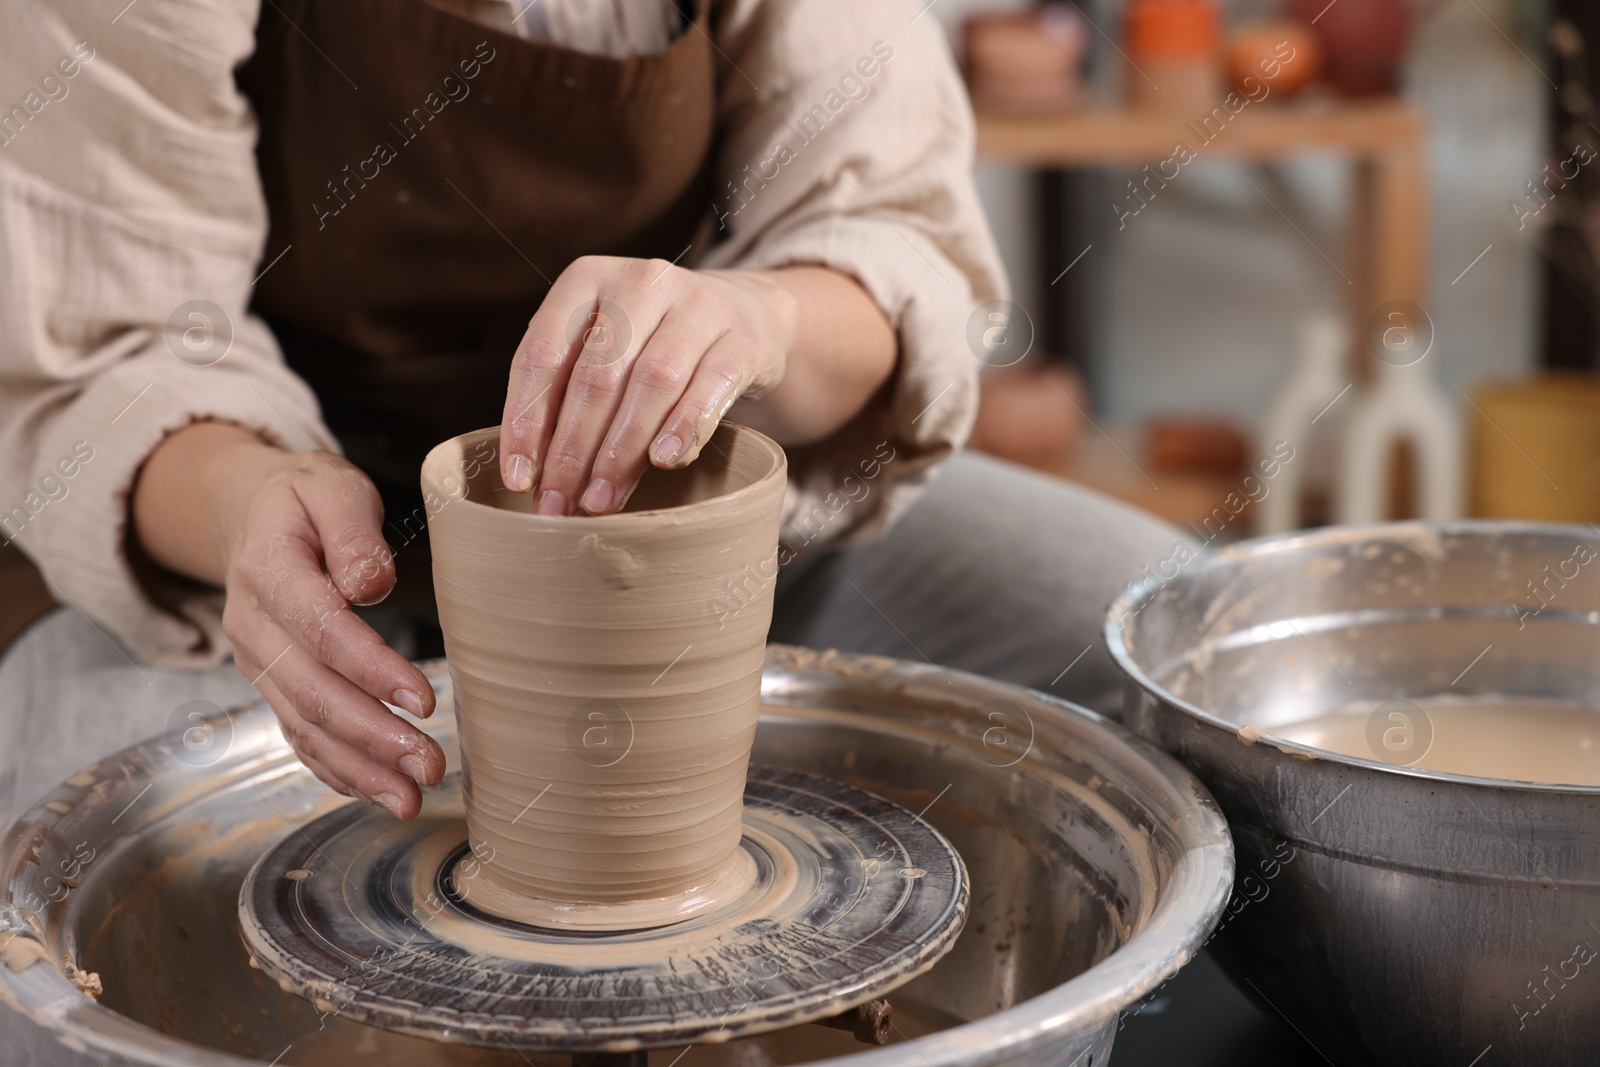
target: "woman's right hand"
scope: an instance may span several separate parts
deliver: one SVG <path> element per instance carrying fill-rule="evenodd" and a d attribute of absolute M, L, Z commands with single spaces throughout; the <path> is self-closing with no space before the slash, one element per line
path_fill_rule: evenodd
<path fill-rule="evenodd" d="M 236 427 L 203 422 L 172 435 L 151 455 L 136 487 L 132 512 L 142 546 L 156 563 L 224 587 L 223 629 L 233 644 L 236 667 L 274 709 L 280 728 L 302 762 L 332 789 L 381 805 L 403 819 L 417 815 L 421 802 L 419 786 L 437 783 L 444 773 L 444 753 L 436 741 L 384 706 L 385 701 L 422 718 L 433 714 L 435 697 L 421 671 L 392 649 L 350 609 L 354 605 L 378 603 L 395 583 L 394 556 L 381 535 L 382 509 L 376 488 L 362 472 L 341 457 L 325 452 L 287 453 Z"/>

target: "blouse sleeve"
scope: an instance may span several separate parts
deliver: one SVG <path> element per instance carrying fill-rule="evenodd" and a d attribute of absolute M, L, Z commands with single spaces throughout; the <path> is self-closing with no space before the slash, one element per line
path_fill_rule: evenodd
<path fill-rule="evenodd" d="M 883 531 L 914 499 L 937 462 L 962 446 L 975 416 L 979 359 L 966 341 L 967 320 L 980 303 L 1007 295 L 1003 270 L 975 192 L 972 175 L 974 127 L 970 105 L 937 21 L 910 4 L 888 0 L 728 0 L 714 7 L 713 37 L 719 57 L 719 149 L 713 203 L 716 246 L 697 266 L 766 269 L 802 264 L 821 264 L 855 277 L 884 312 L 899 338 L 899 361 L 891 383 L 852 424 L 822 443 L 790 451 L 792 478 L 785 506 L 784 544 L 789 551 L 866 538 Z"/>
<path fill-rule="evenodd" d="M 254 118 L 233 82 L 233 70 L 252 50 L 256 5 L 243 1 L 202 4 L 149 0 L 123 7 L 125 0 L 67 5 L 25 1 L 0 34 L 4 116 L 0 118 L 0 533 L 36 562 L 56 599 L 81 612 L 146 662 L 169 666 L 213 664 L 228 651 L 220 626 L 221 593 L 142 572 L 126 552 L 129 492 L 142 462 L 167 435 L 202 418 L 234 422 L 292 450 L 334 447 L 310 390 L 286 368 L 268 328 L 246 311 L 266 235 L 265 207 L 254 164 Z"/>

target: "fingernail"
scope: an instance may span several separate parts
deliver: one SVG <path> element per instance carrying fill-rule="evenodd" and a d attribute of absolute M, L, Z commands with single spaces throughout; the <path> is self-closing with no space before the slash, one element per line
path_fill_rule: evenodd
<path fill-rule="evenodd" d="M 614 488 L 607 480 L 598 478 L 591 481 L 582 498 L 582 508 L 591 514 L 600 514 L 610 510 L 615 496 Z"/>
<path fill-rule="evenodd" d="M 673 463 L 678 457 L 682 450 L 682 442 L 675 434 L 668 434 L 659 439 L 656 444 L 653 454 L 654 461 L 658 464 L 665 465 Z"/>
<path fill-rule="evenodd" d="M 550 516 L 564 516 L 568 514 L 568 502 L 564 493 L 556 490 L 547 490 L 540 495 L 536 507 L 536 514 Z"/>
<path fill-rule="evenodd" d="M 533 483 L 531 462 L 527 457 L 521 454 L 512 454 L 507 461 L 505 481 L 508 489 L 515 492 L 528 492 L 532 487 Z"/>
<path fill-rule="evenodd" d="M 421 694 L 412 690 L 403 688 L 395 691 L 390 702 L 402 708 L 411 714 L 420 717 L 425 717 L 424 704 Z"/>
<path fill-rule="evenodd" d="M 381 563 L 375 554 L 369 554 L 352 561 L 346 566 L 344 575 L 348 583 L 365 583 L 377 577 L 381 570 Z"/>
<path fill-rule="evenodd" d="M 385 808 L 397 817 L 401 817 L 400 799 L 389 793 L 380 793 L 373 799 L 379 804 Z"/>
<path fill-rule="evenodd" d="M 373 551 L 348 563 L 342 574 L 342 590 L 353 604 L 368 606 L 382 602 L 392 590 L 392 583 L 374 594 L 370 584 L 383 576 L 385 565 L 393 560 L 393 552 L 387 545 L 380 543 Z"/>
<path fill-rule="evenodd" d="M 416 782 L 420 787 L 429 785 L 427 772 L 424 761 L 419 755 L 409 754 L 402 757 L 399 762 L 399 769 L 405 774 Z"/>

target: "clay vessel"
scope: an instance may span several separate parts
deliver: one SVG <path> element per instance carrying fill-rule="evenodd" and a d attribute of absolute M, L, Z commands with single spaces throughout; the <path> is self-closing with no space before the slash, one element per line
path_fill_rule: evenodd
<path fill-rule="evenodd" d="M 1335 89 L 1343 95 L 1356 96 L 1391 93 L 1398 89 L 1403 62 L 1411 38 L 1413 15 L 1405 0 L 1340 0 L 1332 5 L 1325 0 L 1290 0 L 1284 14 L 1308 23 L 1321 43 L 1326 75 Z"/>
<path fill-rule="evenodd" d="M 786 463 L 781 447 L 755 431 L 724 423 L 695 463 L 681 471 L 648 470 L 622 512 L 604 516 L 550 517 L 531 513 L 531 495 L 506 492 L 498 474 L 498 427 L 444 441 L 427 455 L 422 470 L 440 622 L 455 693 L 471 856 L 456 868 L 455 887 L 469 903 L 491 914 L 538 926 L 579 929 L 636 929 L 681 921 L 749 888 L 754 864 L 740 847 L 743 786 L 758 714 L 760 677 L 771 614 Z"/>
<path fill-rule="evenodd" d="M 1050 3 L 1025 13 L 981 14 L 969 17 L 962 28 L 970 90 L 981 105 L 1023 109 L 1064 107 L 1073 104 L 1081 92 L 1080 74 L 1092 32 L 1081 14 L 1070 5 Z"/>

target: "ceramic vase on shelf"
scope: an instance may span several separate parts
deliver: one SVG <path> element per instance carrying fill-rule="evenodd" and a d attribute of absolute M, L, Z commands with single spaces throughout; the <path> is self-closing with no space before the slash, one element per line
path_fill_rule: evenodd
<path fill-rule="evenodd" d="M 1160 109 L 1176 114 L 1203 113 L 1219 103 L 1225 92 L 1220 8 L 1210 0 L 1130 0 L 1124 15 L 1124 47 L 1128 69 L 1123 77 L 1129 102 L 1135 106 Z"/>
<path fill-rule="evenodd" d="M 1340 93 L 1352 96 L 1392 93 L 1398 89 L 1400 70 L 1411 36 L 1414 15 L 1404 0 L 1321 0 L 1290 0 L 1285 12 L 1310 25 L 1322 47 L 1322 61 L 1327 80 Z"/>

